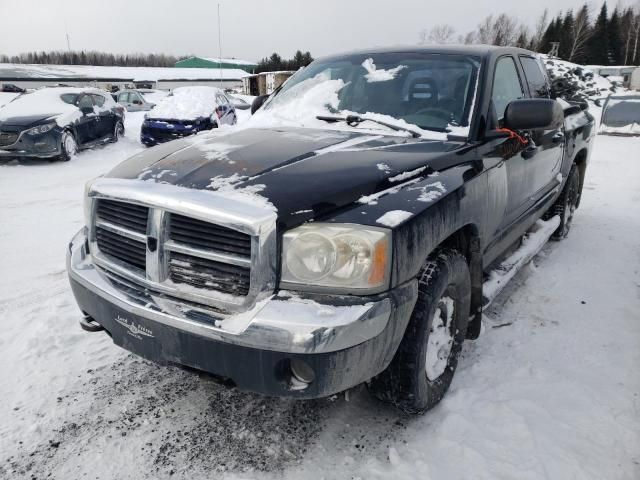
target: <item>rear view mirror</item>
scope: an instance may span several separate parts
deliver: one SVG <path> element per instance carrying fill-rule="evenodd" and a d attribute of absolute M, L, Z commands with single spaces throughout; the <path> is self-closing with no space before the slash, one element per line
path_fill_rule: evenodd
<path fill-rule="evenodd" d="M 512 130 L 551 129 L 559 128 L 564 123 L 564 113 L 562 107 L 557 101 L 549 99 L 537 98 L 539 99 L 525 99 L 515 100 L 509 103 L 506 108 L 504 118 L 504 126 Z"/>
<path fill-rule="evenodd" d="M 251 107 L 251 114 L 254 114 L 265 102 L 269 97 L 269 95 L 260 95 L 253 100 Z"/>

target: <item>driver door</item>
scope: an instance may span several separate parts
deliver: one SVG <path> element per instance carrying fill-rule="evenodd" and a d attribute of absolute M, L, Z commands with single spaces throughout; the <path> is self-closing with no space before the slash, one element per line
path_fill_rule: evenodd
<path fill-rule="evenodd" d="M 85 144 L 93 140 L 98 137 L 97 115 L 94 113 L 83 113 L 76 124 L 77 140 L 78 144 Z M 94 103 L 90 94 L 82 94 L 78 97 L 77 106 L 80 110 L 84 107 L 89 107 L 94 108 Z"/>
<path fill-rule="evenodd" d="M 495 153 L 504 160 L 504 164 L 499 167 L 506 170 L 506 209 L 500 229 L 502 230 L 507 228 L 519 219 L 533 204 L 532 189 L 535 164 L 527 159 L 526 146 L 517 137 L 507 139 L 499 144 Z M 510 54 L 499 58 L 496 63 L 493 80 L 492 101 L 496 116 L 498 128 L 502 128 L 504 120 L 504 115 L 507 105 L 512 101 L 525 97 L 525 90 L 517 68 L 515 60 Z"/>

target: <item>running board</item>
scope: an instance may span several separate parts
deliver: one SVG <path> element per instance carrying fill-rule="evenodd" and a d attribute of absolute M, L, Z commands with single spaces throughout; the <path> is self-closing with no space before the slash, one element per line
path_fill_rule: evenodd
<path fill-rule="evenodd" d="M 523 236 L 521 246 L 497 267 L 489 273 L 489 277 L 483 284 L 483 309 L 487 308 L 515 275 L 518 271 L 532 260 L 540 251 L 560 224 L 560 216 L 555 216 L 546 221 L 538 220 L 534 226 Z"/>

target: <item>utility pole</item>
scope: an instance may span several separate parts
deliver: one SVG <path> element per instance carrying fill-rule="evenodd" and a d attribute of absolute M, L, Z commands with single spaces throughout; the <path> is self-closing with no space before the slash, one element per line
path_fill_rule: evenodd
<path fill-rule="evenodd" d="M 223 81 L 222 60 L 221 37 L 221 30 L 220 7 L 220 3 L 219 1 L 217 5 L 218 23 L 218 29 L 219 63 L 220 82 L 220 86 L 222 89 Z"/>

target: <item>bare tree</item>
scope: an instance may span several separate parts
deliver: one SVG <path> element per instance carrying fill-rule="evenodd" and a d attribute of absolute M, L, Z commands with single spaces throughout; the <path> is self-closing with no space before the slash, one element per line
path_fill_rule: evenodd
<path fill-rule="evenodd" d="M 548 9 L 545 8 L 544 12 L 539 18 L 536 23 L 535 30 L 533 36 L 531 40 L 531 48 L 535 51 L 539 51 L 541 45 L 542 39 L 547 28 L 549 23 L 549 16 Z"/>
<path fill-rule="evenodd" d="M 451 25 L 445 24 L 434 25 L 430 30 L 422 30 L 420 33 L 420 44 L 444 44 L 453 43 L 454 40 L 455 30 Z"/>
<path fill-rule="evenodd" d="M 518 20 L 503 13 L 497 17 L 493 25 L 493 45 L 504 46 L 514 45 L 516 42 Z"/>
<path fill-rule="evenodd" d="M 593 33 L 589 23 L 588 12 L 586 5 L 578 11 L 578 12 L 574 20 L 573 30 L 571 34 L 572 41 L 570 50 L 568 60 L 572 61 L 583 54 L 588 41 Z"/>

